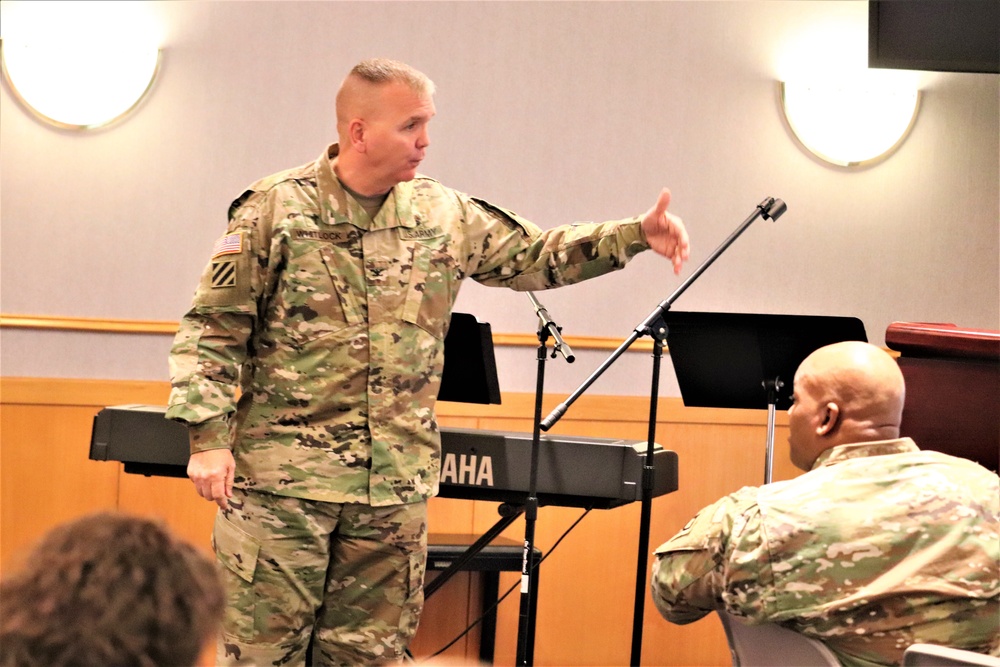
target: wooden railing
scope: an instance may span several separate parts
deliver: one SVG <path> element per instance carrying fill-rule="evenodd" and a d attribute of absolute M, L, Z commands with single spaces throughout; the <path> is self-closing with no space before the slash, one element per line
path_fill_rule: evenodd
<path fill-rule="evenodd" d="M 178 327 L 178 322 L 168 321 L 59 316 L 10 314 L 0 314 L 0 328 L 64 331 L 83 331 L 108 333 L 174 335 Z M 611 351 L 617 349 L 623 341 L 609 337 L 569 335 L 564 337 L 566 343 L 577 350 L 604 350 Z M 495 346 L 524 347 L 535 347 L 539 343 L 535 333 L 493 333 L 493 341 Z M 652 340 L 639 339 L 630 347 L 630 351 L 641 352 L 648 352 L 652 350 Z"/>

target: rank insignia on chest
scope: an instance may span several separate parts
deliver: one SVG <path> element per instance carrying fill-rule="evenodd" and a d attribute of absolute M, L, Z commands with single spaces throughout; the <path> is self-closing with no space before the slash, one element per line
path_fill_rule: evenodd
<path fill-rule="evenodd" d="M 222 288 L 235 287 L 237 283 L 236 280 L 236 260 L 228 260 L 224 261 L 212 262 L 211 288 Z"/>

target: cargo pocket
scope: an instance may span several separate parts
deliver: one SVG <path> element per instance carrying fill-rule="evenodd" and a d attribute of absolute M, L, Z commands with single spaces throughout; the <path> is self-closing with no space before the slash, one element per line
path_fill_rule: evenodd
<path fill-rule="evenodd" d="M 224 629 L 226 633 L 247 641 L 254 639 L 256 598 L 253 583 L 260 546 L 259 541 L 230 523 L 225 517 L 225 512 L 217 512 L 213 534 L 213 547 L 217 557 L 222 566 L 222 574 L 225 584 L 227 600 L 224 622 Z"/>
<path fill-rule="evenodd" d="M 417 630 L 418 623 L 424 602 L 424 595 L 423 588 L 426 560 L 424 553 L 410 553 L 409 558 L 408 587 L 407 596 L 401 611 L 397 639 L 397 655 L 402 655 L 415 634 Z"/>

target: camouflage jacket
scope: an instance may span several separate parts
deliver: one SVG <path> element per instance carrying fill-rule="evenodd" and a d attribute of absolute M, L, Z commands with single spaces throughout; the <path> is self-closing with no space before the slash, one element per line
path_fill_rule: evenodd
<path fill-rule="evenodd" d="M 170 356 L 172 386 L 167 417 L 189 424 L 192 452 L 231 446 L 236 461 L 235 486 L 314 500 L 389 505 L 423 500 L 438 492 L 440 441 L 434 410 L 443 364 L 443 342 L 461 281 L 468 276 L 486 285 L 535 290 L 570 284 L 617 269 L 647 246 L 638 218 L 614 222 L 567 225 L 545 231 L 511 213 L 422 177 L 396 185 L 373 220 L 341 186 L 332 168 L 338 149 L 334 144 L 317 161 L 258 181 L 230 207 L 228 231 L 216 244 L 189 311 L 182 319 Z"/>
<path fill-rule="evenodd" d="M 986 653 L 1000 651 L 1000 583 L 1000 488 L 997 475 L 968 460 L 918 449 L 911 439 L 905 439 L 837 446 L 821 454 L 811 471 L 792 480 L 759 487 L 746 487 L 703 509 L 683 530 L 657 549 L 652 581 L 653 598 L 661 613 L 672 622 L 687 624 L 720 607 L 753 623 L 776 623 L 825 642 L 845 666 L 899 665 L 905 648 L 915 642 L 936 643 Z"/>

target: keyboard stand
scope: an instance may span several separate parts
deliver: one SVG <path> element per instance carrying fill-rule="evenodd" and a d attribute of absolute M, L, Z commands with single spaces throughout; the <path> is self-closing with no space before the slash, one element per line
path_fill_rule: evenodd
<path fill-rule="evenodd" d="M 488 532 L 478 538 L 472 534 L 428 534 L 427 570 L 440 572 L 436 578 L 424 586 L 425 600 L 431 596 L 453 576 L 460 571 L 481 572 L 483 585 L 482 610 L 485 614 L 482 624 L 479 659 L 486 664 L 493 664 L 496 630 L 496 610 L 485 613 L 499 598 L 499 573 L 503 571 L 521 572 L 524 545 L 518 541 L 503 537 L 498 535 L 523 512 L 523 507 L 505 504 L 501 507 L 501 517 Z M 537 593 L 538 587 L 537 583 L 533 588 L 530 602 L 533 613 L 537 607 Z M 534 640 L 534 623 L 531 624 L 529 641 L 532 648 Z M 535 549 L 535 563 L 539 562 L 542 554 L 540 550 Z M 539 569 L 533 575 L 536 583 Z"/>

